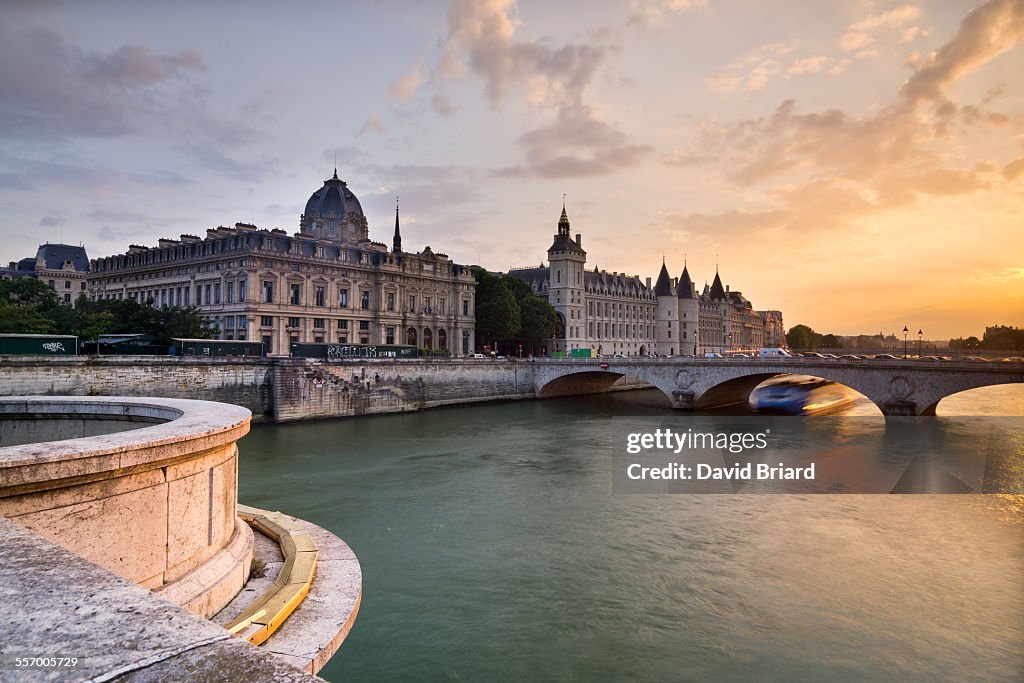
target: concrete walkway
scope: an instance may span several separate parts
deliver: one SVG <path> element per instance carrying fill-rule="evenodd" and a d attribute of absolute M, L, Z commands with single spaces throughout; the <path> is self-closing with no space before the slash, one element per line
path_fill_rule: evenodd
<path fill-rule="evenodd" d="M 0 681 L 191 681 L 252 681 L 301 682 L 322 680 L 288 664 L 279 656 L 234 638 L 216 624 L 195 615 L 83 559 L 0 516 L 0 545 L 3 549 L 0 565 L 0 603 L 5 613 L 0 622 Z M 19 668 L 15 657 L 76 657 L 78 662 L 75 668 Z"/>

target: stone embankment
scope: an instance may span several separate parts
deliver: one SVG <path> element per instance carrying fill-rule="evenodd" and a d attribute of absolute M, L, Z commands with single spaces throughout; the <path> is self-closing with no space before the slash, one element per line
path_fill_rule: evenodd
<path fill-rule="evenodd" d="M 448 405 L 499 400 L 535 399 L 535 364 L 524 360 L 392 360 L 358 359 L 339 361 L 293 358 L 238 358 L 150 357 L 143 356 L 42 358 L 26 357 L 0 357 L 0 395 L 134 396 L 201 399 L 241 405 L 253 412 L 253 421 L 290 421 L 413 411 Z M 623 378 L 610 387 L 602 386 L 594 391 L 622 390 L 646 385 Z"/>

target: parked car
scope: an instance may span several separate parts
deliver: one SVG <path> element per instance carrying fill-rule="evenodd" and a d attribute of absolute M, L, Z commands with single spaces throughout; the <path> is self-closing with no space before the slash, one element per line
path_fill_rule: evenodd
<path fill-rule="evenodd" d="M 707 352 L 704 354 L 704 358 L 716 358 L 718 359 L 723 358 L 723 355 L 719 353 L 713 352 Z"/>
<path fill-rule="evenodd" d="M 852 360 L 857 361 L 862 360 L 862 357 L 856 355 L 850 354 L 845 354 L 840 356 L 839 355 L 839 360 Z"/>
<path fill-rule="evenodd" d="M 900 358 L 890 354 L 877 354 L 871 357 L 876 360 L 900 360 Z"/>
<path fill-rule="evenodd" d="M 821 353 L 815 352 L 806 352 L 799 355 L 805 358 L 814 358 L 821 359 L 824 357 Z"/>

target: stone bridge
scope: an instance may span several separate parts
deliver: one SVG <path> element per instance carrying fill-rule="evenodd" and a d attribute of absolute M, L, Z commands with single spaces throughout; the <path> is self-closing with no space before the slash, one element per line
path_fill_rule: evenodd
<path fill-rule="evenodd" d="M 1024 382 L 1024 362 L 884 360 L 828 360 L 803 358 L 705 359 L 689 358 L 667 359 L 629 358 L 625 359 L 556 359 L 535 361 L 534 389 L 538 398 L 604 391 L 622 376 L 648 382 L 668 396 L 674 408 L 684 410 L 711 408 L 747 401 L 752 390 L 763 381 L 782 374 L 810 375 L 827 379 L 854 389 L 875 403 L 884 415 L 933 415 L 940 400 L 955 393 L 984 386 Z"/>

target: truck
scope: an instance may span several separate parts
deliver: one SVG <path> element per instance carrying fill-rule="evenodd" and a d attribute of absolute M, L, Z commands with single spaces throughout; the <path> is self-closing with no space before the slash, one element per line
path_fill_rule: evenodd
<path fill-rule="evenodd" d="M 761 348 L 758 353 L 758 358 L 790 358 L 793 356 L 789 352 L 782 348 Z"/>

